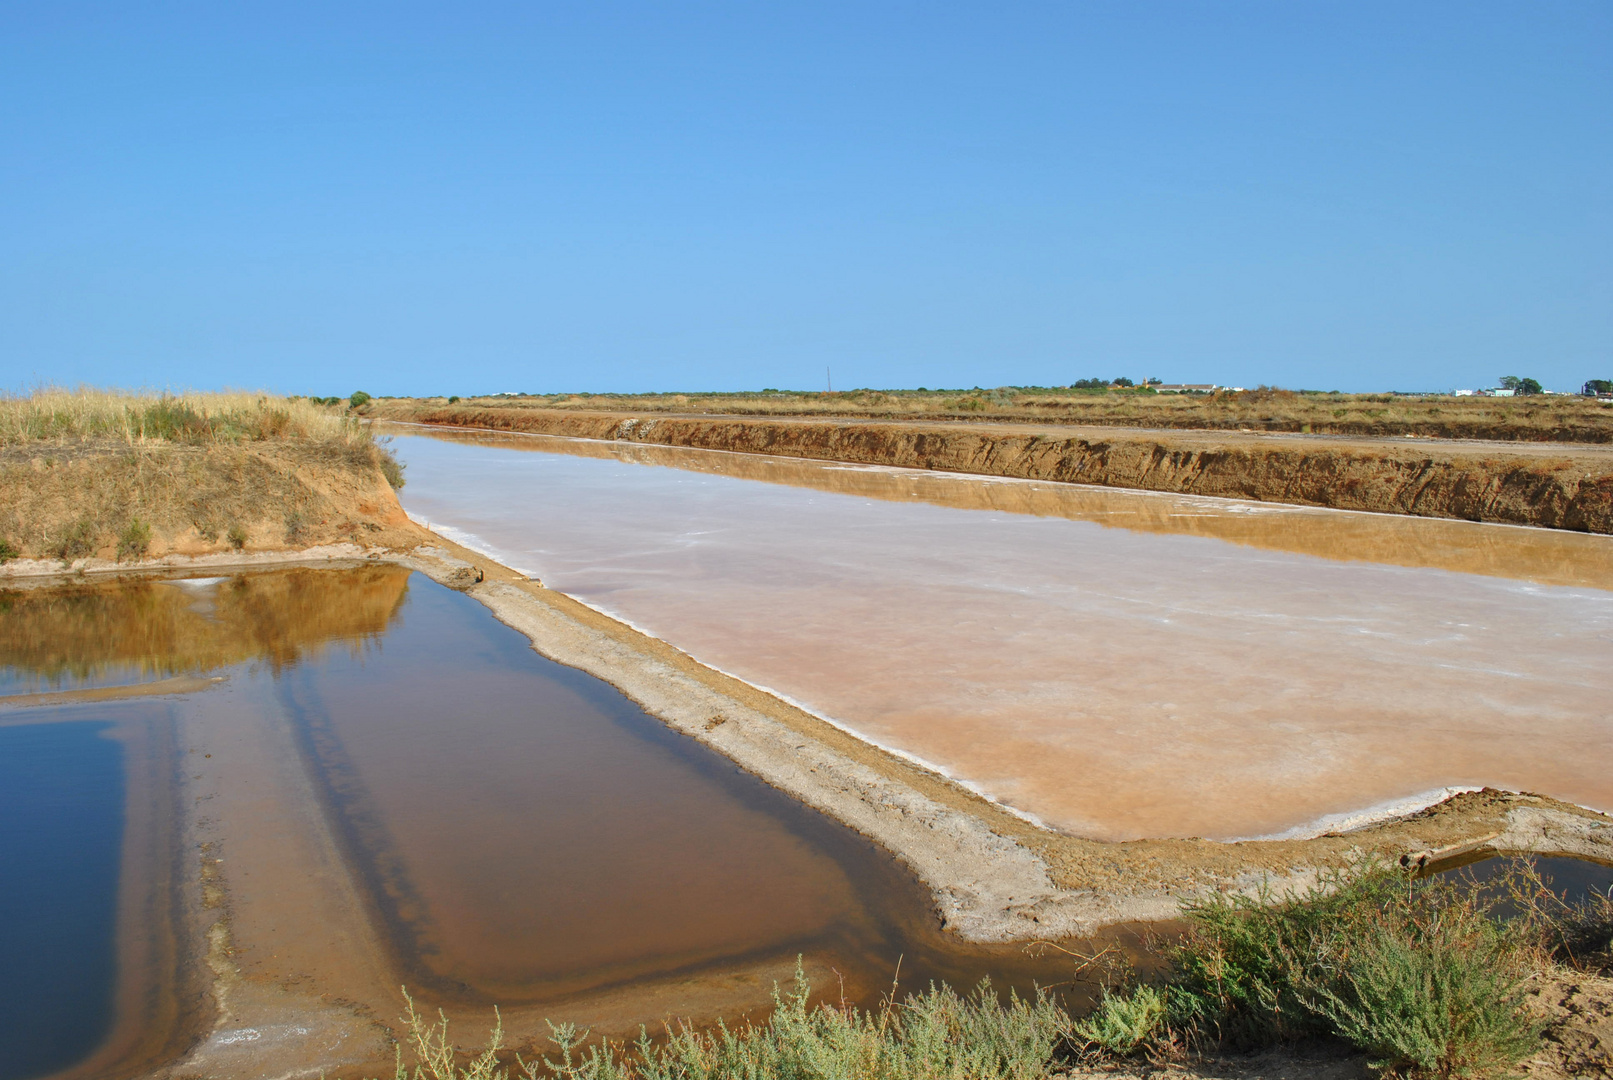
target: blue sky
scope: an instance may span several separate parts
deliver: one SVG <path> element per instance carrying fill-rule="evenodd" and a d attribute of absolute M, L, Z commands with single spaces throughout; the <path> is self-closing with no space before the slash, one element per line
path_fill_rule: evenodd
<path fill-rule="evenodd" d="M 830 366 L 836 387 L 1059 384 L 1094 375 L 1368 391 L 1482 386 L 1512 372 L 1564 390 L 1613 373 L 1613 11 L 1609 3 L 1246 3 L 378 4 L 12 3 L 0 19 L 0 388 L 49 382 L 348 393 L 819 388 Z"/>

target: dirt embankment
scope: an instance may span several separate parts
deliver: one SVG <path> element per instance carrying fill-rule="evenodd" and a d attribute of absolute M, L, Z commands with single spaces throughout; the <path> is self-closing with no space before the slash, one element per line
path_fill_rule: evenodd
<path fill-rule="evenodd" d="M 236 445 L 164 443 L 136 444 L 107 439 L 60 444 L 24 444 L 0 448 L 0 537 L 7 561 L 47 560 L 70 565 L 86 559 L 128 561 L 172 555 L 299 550 L 338 542 L 392 548 L 413 546 L 416 535 L 381 468 L 377 450 L 366 442 L 343 447 L 283 440 Z"/>
<path fill-rule="evenodd" d="M 1314 434 L 1373 438 L 1422 437 L 1532 442 L 1613 443 L 1613 400 L 1551 395 L 1500 398 L 1433 394 L 1347 394 L 1276 389 L 1220 390 L 1210 394 L 1162 394 L 1140 389 L 1081 389 L 1070 387 L 1001 387 L 990 390 L 855 390 L 839 392 L 780 391 L 709 393 L 497 395 L 491 397 L 411 399 L 409 406 L 436 408 L 457 403 L 463 408 L 504 407 L 551 411 L 579 410 L 637 415 L 716 415 L 900 421 L 964 421 Z M 396 408 L 403 398 L 376 403 L 383 408 Z"/>
<path fill-rule="evenodd" d="M 1458 443 L 1411 440 L 1355 440 L 1301 435 L 1078 428 L 995 423 L 899 422 L 628 414 L 534 409 L 394 406 L 377 415 L 423 423 L 799 457 L 1310 505 L 1346 509 L 1613 533 L 1613 452 L 1600 446 Z"/>

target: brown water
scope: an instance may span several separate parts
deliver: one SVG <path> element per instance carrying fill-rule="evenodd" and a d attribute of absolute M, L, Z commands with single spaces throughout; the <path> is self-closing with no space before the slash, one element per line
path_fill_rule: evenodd
<path fill-rule="evenodd" d="M 1450 788 L 1488 785 L 1536 791 L 1606 810 L 1613 802 L 1613 539 L 1559 532 L 543 437 L 438 433 L 400 435 L 397 446 L 411 468 L 403 503 L 415 517 L 754 684 L 770 688 L 875 742 L 929 763 L 1022 812 L 1077 834 L 1113 839 L 1175 834 L 1230 838 L 1316 830 L 1431 801 Z"/>
<path fill-rule="evenodd" d="M 395 567 L 259 573 L 189 585 L 155 582 L 7 592 L 0 662 L 21 687 L 69 671 L 82 682 L 113 672 L 224 677 L 208 689 L 164 698 L 26 705 L 38 697 L 0 696 L 0 733 L 61 733 L 21 814 L 33 817 L 5 877 L 24 913 L 49 921 L 47 881 L 62 870 L 46 856 L 83 833 L 115 853 L 85 868 L 80 893 L 94 911 L 117 912 L 118 938 L 97 938 L 64 1002 L 106 1001 L 111 1016 L 97 1028 L 75 1007 L 58 1019 L 57 1040 L 76 1038 L 77 1075 L 108 1075 L 135 1060 L 159 1061 L 209 1016 L 194 1006 L 207 997 L 181 953 L 203 947 L 193 930 L 151 936 L 187 916 L 203 928 L 227 911 L 232 965 L 246 982 L 230 1000 L 269 1002 L 208 1044 L 245 1053 L 242 1076 L 267 1061 L 278 1030 L 296 1061 L 322 1067 L 371 1028 L 316 1018 L 342 1001 L 383 1019 L 396 1014 L 400 981 L 436 1004 L 501 1003 L 513 1034 L 538 1035 L 543 1017 L 576 1018 L 617 1033 L 670 1016 L 707 1017 L 763 1008 L 773 979 L 787 976 L 798 954 L 821 990 L 869 1003 L 888 987 L 899 962 L 906 989 L 937 978 L 968 987 L 985 974 L 1022 989 L 1067 981 L 1074 963 L 1062 955 L 1033 960 L 1021 948 L 967 948 L 941 934 L 922 886 L 886 853 L 663 726 L 603 682 L 546 660 L 474 601 Z M 107 807 L 72 818 L 46 806 L 88 766 L 87 747 L 107 737 L 129 748 L 96 766 L 116 780 L 120 760 L 128 792 L 101 781 Z M 0 987 L 21 979 L 32 954 L 0 954 Z M 63 943 L 41 935 L 35 960 L 57 956 Z"/>
<path fill-rule="evenodd" d="M 605 683 L 534 655 L 524 637 L 494 621 L 478 604 L 417 577 L 397 621 L 371 656 L 337 656 L 284 673 L 276 686 L 347 838 L 419 980 L 499 1002 L 542 999 L 736 958 L 804 952 L 827 957 L 863 991 L 885 984 L 901 954 L 914 977 L 978 978 L 985 953 L 957 949 L 935 932 L 927 898 L 915 880 L 881 851 L 656 721 Z M 1031 974 L 1021 959 L 1009 959 L 1007 975 Z"/>

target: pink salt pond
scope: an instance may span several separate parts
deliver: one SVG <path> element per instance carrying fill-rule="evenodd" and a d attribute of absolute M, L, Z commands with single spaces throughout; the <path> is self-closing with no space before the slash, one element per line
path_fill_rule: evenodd
<path fill-rule="evenodd" d="M 925 762 L 1022 814 L 1069 833 L 1104 839 L 1301 835 L 1433 801 L 1447 788 L 1492 786 L 1533 791 L 1613 811 L 1613 539 L 1579 534 L 536 436 L 402 434 L 396 446 L 410 467 L 402 501 L 415 518 L 744 680 L 769 689 L 882 746 Z"/>

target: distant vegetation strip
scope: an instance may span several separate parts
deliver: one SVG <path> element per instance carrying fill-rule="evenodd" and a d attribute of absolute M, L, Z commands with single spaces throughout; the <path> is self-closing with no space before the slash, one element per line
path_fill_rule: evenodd
<path fill-rule="evenodd" d="M 592 1043 L 572 1025 L 551 1025 L 553 1049 L 546 1054 L 502 1052 L 500 1030 L 477 1057 L 456 1052 L 445 1017 L 433 1023 L 408 1002 L 405 1040 L 412 1062 L 399 1053 L 397 1080 L 493 1080 L 513 1076 L 552 1080 L 1037 1080 L 1080 1073 L 1088 1065 L 1097 1076 L 1133 1061 L 1194 1074 L 1194 1061 L 1224 1053 L 1322 1039 L 1365 1054 L 1371 1065 L 1389 1075 L 1413 1078 L 1502 1077 L 1547 1047 L 1572 1069 L 1575 1047 L 1590 1035 L 1532 1005 L 1530 991 L 1550 981 L 1586 979 L 1606 992 L 1611 983 L 1600 975 L 1613 961 L 1613 900 L 1602 898 L 1572 906 L 1553 894 L 1528 863 L 1518 863 L 1498 884 L 1447 878 L 1416 880 L 1394 867 L 1357 866 L 1296 897 L 1214 898 L 1189 909 L 1186 935 L 1158 943 L 1168 972 L 1160 982 L 1140 982 L 1104 955 L 1071 957 L 1077 975 L 1106 986 L 1097 1009 L 1078 1017 L 1048 993 L 1003 1001 L 985 984 L 964 996 L 941 984 L 870 1010 L 826 1003 L 814 1006 L 804 977 L 776 996 L 768 1021 L 701 1029 L 684 1024 L 628 1045 Z"/>
<path fill-rule="evenodd" d="M 382 402 L 375 414 L 427 423 L 1043 480 L 1392 513 L 1613 533 L 1613 461 L 1605 452 L 1554 445 L 1548 451 L 1443 444 L 1430 440 L 1349 444 L 1294 438 L 1249 439 L 1215 433 L 1107 429 L 1102 432 L 923 421 L 885 422 L 828 418 L 640 414 L 530 408 Z"/>
<path fill-rule="evenodd" d="M 1591 443 L 1613 443 L 1613 399 L 1564 395 L 1532 395 L 1504 398 L 1447 395 L 1343 394 L 1264 388 L 1161 395 L 1149 387 L 1076 387 L 1032 387 L 956 390 L 855 390 L 831 393 L 768 390 L 756 393 L 577 394 L 460 396 L 413 399 L 406 404 L 420 409 L 447 405 L 669 414 L 988 420 L 1183 429 L 1240 430 L 1384 437 L 1397 436 Z"/>

